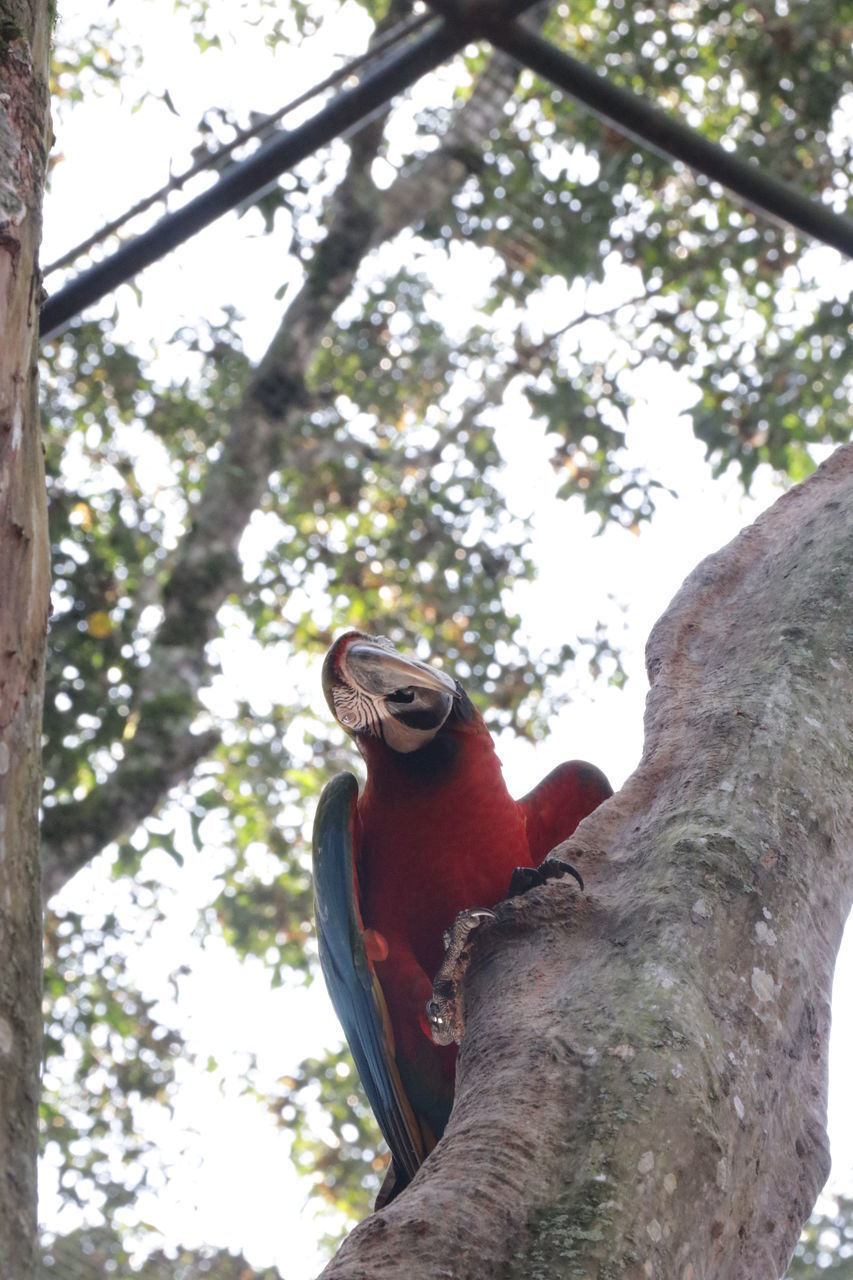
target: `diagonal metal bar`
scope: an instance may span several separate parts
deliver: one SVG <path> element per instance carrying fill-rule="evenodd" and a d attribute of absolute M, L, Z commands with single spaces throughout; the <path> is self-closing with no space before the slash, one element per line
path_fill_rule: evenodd
<path fill-rule="evenodd" d="M 164 216 L 148 230 L 122 246 L 108 258 L 84 272 L 46 301 L 41 311 L 41 337 L 46 340 L 61 331 L 74 316 L 186 240 L 237 204 L 260 192 L 279 175 L 361 121 L 468 43 L 472 37 L 469 28 L 442 22 L 402 50 L 387 56 L 353 88 L 342 92 L 304 124 L 264 144 L 256 153 L 226 170 L 216 184 L 175 211 Z"/>
<path fill-rule="evenodd" d="M 744 161 L 627 90 L 620 89 L 521 23 L 494 18 L 483 5 L 478 14 L 481 34 L 520 63 L 544 77 L 623 132 L 669 159 L 676 159 L 724 186 L 758 212 L 840 250 L 844 254 L 853 258 L 853 220 L 836 213 L 761 169 L 758 165 Z"/>
<path fill-rule="evenodd" d="M 837 214 L 756 166 L 740 159 L 629 91 L 618 88 L 514 18 L 532 5 L 533 0 L 505 0 L 501 3 L 468 3 L 464 0 L 430 0 L 431 7 L 443 14 L 445 19 L 414 43 L 386 57 L 352 89 L 343 91 L 305 124 L 264 144 L 255 154 L 225 170 L 216 184 L 86 271 L 48 299 L 41 311 L 41 334 L 45 340 L 57 334 L 76 315 L 238 204 L 258 194 L 283 172 L 350 129 L 469 42 L 485 38 L 520 64 L 539 73 L 627 135 L 725 186 L 759 212 L 853 256 L 853 220 Z"/>

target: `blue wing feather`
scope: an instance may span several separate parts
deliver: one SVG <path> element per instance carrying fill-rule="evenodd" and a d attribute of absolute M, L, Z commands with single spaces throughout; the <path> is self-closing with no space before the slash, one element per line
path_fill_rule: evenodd
<path fill-rule="evenodd" d="M 336 776 L 322 792 L 315 820 L 313 844 L 314 891 L 320 962 L 331 999 L 343 1029 L 367 1096 L 398 1170 L 408 1182 L 426 1157 L 424 1138 L 404 1091 L 394 1057 L 393 1036 L 382 991 L 362 941 L 363 924 L 361 919 L 354 859 L 356 811 L 358 785 L 354 776 L 347 773 Z"/>

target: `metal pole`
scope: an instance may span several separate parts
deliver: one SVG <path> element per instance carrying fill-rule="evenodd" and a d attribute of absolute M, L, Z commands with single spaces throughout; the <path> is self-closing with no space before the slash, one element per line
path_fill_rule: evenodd
<path fill-rule="evenodd" d="M 829 245 L 853 258 L 853 221 L 806 196 L 753 163 L 743 161 L 629 91 L 617 87 L 519 22 L 493 21 L 484 5 L 479 12 L 482 34 L 511 57 L 546 78 L 621 131 L 669 159 L 677 159 L 727 188 L 757 211 Z"/>
<path fill-rule="evenodd" d="M 471 38 L 469 30 L 456 29 L 444 21 L 406 48 L 387 57 L 354 88 L 343 91 L 306 123 L 265 143 L 256 153 L 226 169 L 216 184 L 175 211 L 164 216 L 148 230 L 120 247 L 109 258 L 84 272 L 46 301 L 41 311 L 41 337 L 46 340 L 61 331 L 74 316 L 186 240 L 234 206 L 264 189 L 279 175 L 367 117 L 467 43 Z"/>

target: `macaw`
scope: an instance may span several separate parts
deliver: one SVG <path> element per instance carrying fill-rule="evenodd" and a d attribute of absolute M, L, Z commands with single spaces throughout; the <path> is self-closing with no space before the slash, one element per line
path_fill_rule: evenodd
<path fill-rule="evenodd" d="M 578 761 L 564 762 L 519 802 L 510 798 L 489 729 L 459 683 L 447 672 L 399 653 L 389 640 L 350 630 L 333 644 L 323 664 L 323 688 L 333 716 L 352 737 L 366 764 L 367 778 L 360 796 L 355 776 L 343 773 L 327 784 L 319 803 L 314 830 L 314 885 L 320 959 L 326 982 L 370 1103 L 392 1155 L 390 1178 L 377 1203 L 385 1202 L 409 1182 L 446 1127 L 453 1099 L 457 1045 L 433 1043 L 426 1008 L 443 955 L 443 936 L 460 912 L 475 907 L 491 907 L 506 897 L 513 875 L 519 867 L 538 868 L 550 850 L 572 833 L 580 821 L 613 793 L 605 776 L 594 766 Z"/>

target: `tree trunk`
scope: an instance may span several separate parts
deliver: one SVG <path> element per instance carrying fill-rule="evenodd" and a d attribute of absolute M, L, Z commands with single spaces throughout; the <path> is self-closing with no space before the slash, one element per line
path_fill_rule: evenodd
<path fill-rule="evenodd" d="M 49 608 L 48 537 L 42 450 L 37 411 L 37 314 L 39 287 L 36 259 L 41 230 L 41 208 L 49 125 L 47 75 L 50 20 L 46 1 L 0 0 L 0 1280 L 27 1280 L 35 1274 L 37 1103 L 41 1040 L 41 930 L 37 823 L 41 776 L 39 763 L 45 633 Z"/>
<path fill-rule="evenodd" d="M 446 1135 L 406 1193 L 355 1230 L 324 1273 L 325 1277 L 509 1277 L 659 1277 L 663 1280 L 779 1280 L 828 1168 L 825 1110 L 831 980 L 853 881 L 853 447 L 845 447 L 731 543 L 695 569 L 653 632 L 646 651 L 650 682 L 643 758 L 621 792 L 584 822 L 565 850 L 587 879 L 585 896 L 560 880 L 501 910 L 503 920 L 478 936 L 465 982 L 467 1026 L 460 1059 L 456 1103 Z"/>

